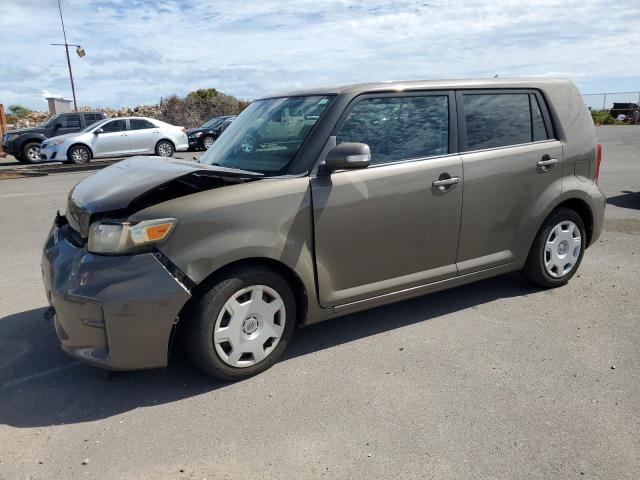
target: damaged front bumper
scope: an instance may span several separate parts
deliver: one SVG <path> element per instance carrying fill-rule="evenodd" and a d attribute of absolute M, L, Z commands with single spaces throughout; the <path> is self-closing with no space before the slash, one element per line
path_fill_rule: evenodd
<path fill-rule="evenodd" d="M 190 297 L 188 289 L 173 276 L 153 253 L 116 256 L 95 255 L 87 251 L 86 244 L 77 232 L 73 230 L 63 216 L 57 216 L 44 248 L 42 262 L 43 281 L 47 297 L 52 308 L 50 312 L 63 350 L 77 359 L 111 370 L 145 369 L 166 366 L 172 330 L 181 309 Z"/>

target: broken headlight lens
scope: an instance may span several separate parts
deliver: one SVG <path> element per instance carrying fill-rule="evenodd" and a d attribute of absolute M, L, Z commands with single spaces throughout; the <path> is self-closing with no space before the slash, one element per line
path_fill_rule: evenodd
<path fill-rule="evenodd" d="M 137 253 L 143 251 L 148 247 L 165 239 L 169 234 L 175 224 L 175 219 L 169 218 L 146 220 L 138 223 L 105 221 L 96 222 L 91 225 L 88 238 L 88 250 L 93 253 L 123 254 L 128 253 Z"/>

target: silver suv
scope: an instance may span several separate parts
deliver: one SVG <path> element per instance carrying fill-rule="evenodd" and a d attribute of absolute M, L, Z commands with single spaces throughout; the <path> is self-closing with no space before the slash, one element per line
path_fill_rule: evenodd
<path fill-rule="evenodd" d="M 254 101 L 230 126 L 197 163 L 168 159 L 132 158 L 109 167 L 79 183 L 70 193 L 66 215 L 57 217 L 44 249 L 42 265 L 45 287 L 62 349 L 77 358 L 111 370 L 165 367 L 174 333 L 181 337 L 191 358 L 203 371 L 224 380 L 238 380 L 273 366 L 285 349 L 296 327 L 518 270 L 543 289 L 563 285 L 576 273 L 585 251 L 600 235 L 606 201 L 597 184 L 601 153 L 588 110 L 574 84 L 562 79 L 528 80 L 486 80 L 391 82 L 305 90 Z"/>

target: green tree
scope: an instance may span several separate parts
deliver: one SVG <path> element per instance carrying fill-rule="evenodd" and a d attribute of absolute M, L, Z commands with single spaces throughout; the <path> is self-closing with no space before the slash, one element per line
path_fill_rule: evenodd
<path fill-rule="evenodd" d="M 26 116 L 32 112 L 33 111 L 23 106 L 18 104 L 14 104 L 9 106 L 9 110 L 14 116 L 18 118 L 22 118 Z"/>
<path fill-rule="evenodd" d="M 187 100 L 206 103 L 213 103 L 216 101 L 217 97 L 221 95 L 215 88 L 208 88 L 206 89 L 200 89 L 190 92 L 187 96 Z"/>

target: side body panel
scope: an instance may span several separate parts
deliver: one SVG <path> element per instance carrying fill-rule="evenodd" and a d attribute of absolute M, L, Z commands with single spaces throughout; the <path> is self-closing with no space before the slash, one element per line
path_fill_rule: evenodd
<path fill-rule="evenodd" d="M 362 170 L 335 172 L 329 175 L 312 178 L 317 274 L 321 305 L 328 307 L 355 301 L 407 287 L 442 280 L 457 275 L 455 264 L 462 202 L 462 189 L 456 185 L 442 190 L 432 187 L 432 182 L 442 177 L 462 177 L 461 158 L 456 154 L 437 158 L 375 166 Z"/>
<path fill-rule="evenodd" d="M 123 153 L 128 153 L 130 150 L 130 145 L 128 131 L 121 131 L 117 132 L 108 132 L 97 134 L 91 134 L 90 146 L 95 157 L 115 155 Z"/>
<path fill-rule="evenodd" d="M 160 127 L 154 128 L 128 130 L 126 133 L 128 134 L 130 145 L 129 153 L 153 153 L 157 142 L 160 138 Z"/>
<path fill-rule="evenodd" d="M 257 258 L 274 260 L 283 264 L 297 275 L 304 286 L 308 300 L 308 316 L 313 317 L 327 317 L 329 312 L 323 312 L 317 302 L 313 255 L 311 198 L 309 177 L 301 177 L 278 179 L 268 179 L 211 190 L 179 198 L 147 208 L 133 215 L 132 221 L 170 216 L 178 219 L 175 229 L 167 240 L 158 247 L 163 253 L 197 284 L 219 269 L 236 261 Z"/>
<path fill-rule="evenodd" d="M 549 204 L 561 194 L 562 162 L 562 144 L 554 140 L 461 154 L 464 167 L 464 200 L 458 256 L 458 267 L 460 275 L 511 262 L 528 254 L 530 240 L 536 233 L 540 213 L 539 204 Z M 545 156 L 556 158 L 560 163 L 547 170 L 536 165 Z"/>

